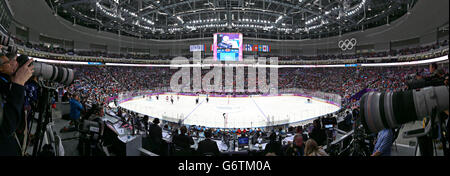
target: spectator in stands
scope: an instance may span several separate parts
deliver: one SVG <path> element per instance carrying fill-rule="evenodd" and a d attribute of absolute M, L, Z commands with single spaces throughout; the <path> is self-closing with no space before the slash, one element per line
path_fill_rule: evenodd
<path fill-rule="evenodd" d="M 266 156 L 280 156 L 282 155 L 281 151 L 282 147 L 282 145 L 280 141 L 277 141 L 277 136 L 275 132 L 273 132 L 269 137 L 269 142 L 266 146 L 264 152 Z"/>
<path fill-rule="evenodd" d="M 347 114 L 344 119 L 344 123 L 345 125 L 344 124 L 345 128 L 344 126 L 345 131 L 349 131 L 351 130 L 353 125 L 352 118 L 353 117 L 351 113 L 349 112 L 351 111 L 347 111 L 346 114 Z"/>
<path fill-rule="evenodd" d="M 163 143 L 162 134 L 162 130 L 160 126 L 159 125 L 160 122 L 158 118 L 153 119 L 153 123 L 150 127 L 149 131 L 150 137 L 150 151 L 160 155 L 162 154 L 162 147 Z"/>
<path fill-rule="evenodd" d="M 288 144 L 287 148 L 284 153 L 285 156 L 304 156 L 304 150 L 303 139 L 302 135 L 298 135 L 298 134 L 294 136 L 294 140 L 293 143 Z"/>
<path fill-rule="evenodd" d="M 378 133 L 375 145 L 374 150 L 371 156 L 390 156 L 391 154 L 391 148 L 394 141 L 393 142 L 394 137 L 394 133 L 392 129 L 384 129 Z"/>
<path fill-rule="evenodd" d="M 289 126 L 288 129 L 288 134 L 294 134 L 298 131 L 294 131 L 298 129 L 292 126 Z"/>
<path fill-rule="evenodd" d="M 173 137 L 172 142 L 179 147 L 186 150 L 190 148 L 190 146 L 194 144 L 193 138 L 188 135 L 187 134 L 187 128 L 184 126 L 183 125 L 180 129 L 180 134 Z"/>
<path fill-rule="evenodd" d="M 205 133 L 205 137 L 206 139 L 200 142 L 199 142 L 197 150 L 197 154 L 198 153 L 202 155 L 207 155 L 212 156 L 210 155 L 218 156 L 220 155 L 220 151 L 219 150 L 216 142 L 212 140 L 211 139 L 212 133 L 210 130 L 206 130 Z"/>
<path fill-rule="evenodd" d="M 63 91 L 65 91 L 62 98 L 62 102 L 66 102 L 70 100 L 70 96 L 71 96 L 69 92 L 65 90 Z"/>
<path fill-rule="evenodd" d="M 302 126 L 298 126 L 297 129 L 296 135 L 297 134 L 298 134 L 302 135 L 303 139 L 304 140 L 308 140 L 309 139 L 308 135 L 304 133 L 303 128 Z"/>
<path fill-rule="evenodd" d="M 327 135 L 325 130 L 321 128 L 320 121 L 321 120 L 314 120 L 313 124 L 314 126 L 311 133 L 309 135 L 310 138 L 315 140 L 319 146 L 321 146 L 325 145 L 327 139 Z"/>
<path fill-rule="evenodd" d="M 309 139 L 306 143 L 305 150 L 304 148 L 305 154 L 305 156 L 328 156 L 328 154 L 321 148 L 318 145 L 314 139 Z"/>

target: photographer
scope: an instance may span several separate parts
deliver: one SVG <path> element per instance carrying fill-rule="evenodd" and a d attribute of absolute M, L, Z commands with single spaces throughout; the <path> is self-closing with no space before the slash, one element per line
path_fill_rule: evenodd
<path fill-rule="evenodd" d="M 0 117 L 0 156 L 20 156 L 20 147 L 18 139 L 15 133 L 22 122 L 23 113 L 25 86 L 24 88 L 25 83 L 32 75 L 34 71 L 34 66 L 30 66 L 33 60 L 28 60 L 24 65 L 19 68 L 15 57 L 11 60 L 5 56 L 0 56 L 0 102 L 2 106 Z"/>
<path fill-rule="evenodd" d="M 436 63 L 433 63 L 429 65 L 429 70 L 431 74 L 431 78 L 442 78 L 442 77 L 444 74 L 442 69 L 440 69 Z"/>
<path fill-rule="evenodd" d="M 441 86 L 445 85 L 445 72 L 441 67 L 440 69 L 436 63 L 433 63 L 429 65 L 429 70 L 430 76 L 423 77 L 421 76 L 416 75 L 415 79 L 408 81 L 407 86 L 408 90 L 419 90 L 426 87 L 435 86 Z"/>
<path fill-rule="evenodd" d="M 69 101 L 70 105 L 70 117 L 72 121 L 76 128 L 78 124 L 81 114 L 81 113 L 84 109 L 82 104 L 80 103 L 80 99 L 79 95 L 75 94 Z"/>

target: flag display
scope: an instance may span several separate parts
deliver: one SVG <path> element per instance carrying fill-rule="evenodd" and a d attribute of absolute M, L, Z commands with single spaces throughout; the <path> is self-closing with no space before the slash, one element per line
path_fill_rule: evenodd
<path fill-rule="evenodd" d="M 191 52 L 200 51 L 205 51 L 205 45 L 190 45 L 190 50 Z"/>
<path fill-rule="evenodd" d="M 262 45 L 262 52 L 270 52 L 270 46 L 266 45 Z"/>
<path fill-rule="evenodd" d="M 246 44 L 245 47 L 244 51 L 251 52 L 252 50 L 252 45 L 250 44 Z"/>
<path fill-rule="evenodd" d="M 271 46 L 267 45 L 261 45 L 249 44 L 245 44 L 244 47 L 244 51 L 247 52 L 267 52 L 265 53 L 271 52 Z M 213 43 L 210 47 L 210 51 L 213 51 L 214 50 Z M 205 47 L 206 48 L 206 44 Z M 206 51 L 206 49 L 204 50 Z"/>
<path fill-rule="evenodd" d="M 253 45 L 252 50 L 254 52 L 260 51 L 258 49 L 258 45 Z"/>
<path fill-rule="evenodd" d="M 271 52 L 271 47 L 268 45 L 263 45 L 249 44 L 245 44 L 244 51 L 249 52 Z"/>

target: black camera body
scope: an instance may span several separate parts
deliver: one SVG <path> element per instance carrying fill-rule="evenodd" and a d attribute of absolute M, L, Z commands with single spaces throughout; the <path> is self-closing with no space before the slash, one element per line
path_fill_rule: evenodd
<path fill-rule="evenodd" d="M 100 137 L 101 131 L 101 124 L 98 122 L 97 121 L 83 120 L 80 125 L 79 128 L 79 132 L 83 134 L 85 134 L 81 135 L 87 139 L 89 139 L 98 140 Z"/>
<path fill-rule="evenodd" d="M 417 80 L 409 81 L 407 84 L 409 90 L 419 89 L 427 87 L 434 87 L 446 85 L 443 83 L 445 82 L 445 78 L 438 77 L 436 76 L 432 76 L 434 77 L 429 77 L 419 80 Z"/>

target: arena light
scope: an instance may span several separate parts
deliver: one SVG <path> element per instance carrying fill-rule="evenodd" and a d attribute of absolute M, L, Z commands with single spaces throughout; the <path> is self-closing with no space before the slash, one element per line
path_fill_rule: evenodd
<path fill-rule="evenodd" d="M 220 20 L 216 18 L 210 18 L 212 19 L 198 20 L 193 22 L 196 23 L 204 23 L 217 22 Z M 189 23 L 191 23 L 190 21 Z"/>
<path fill-rule="evenodd" d="M 29 57 L 35 61 L 46 63 L 55 64 L 73 65 L 101 65 L 101 63 L 99 62 L 84 62 L 68 61 L 52 60 L 39 58 L 33 57 Z"/>
<path fill-rule="evenodd" d="M 378 63 L 360 64 L 364 67 L 376 67 L 393 66 L 401 66 L 414 65 L 427 64 L 431 63 L 440 62 L 448 60 L 448 55 L 447 55 L 445 56 L 444 56 L 437 58 L 425 60 L 415 61 L 406 62 L 388 63 Z"/>
<path fill-rule="evenodd" d="M 105 8 L 98 2 L 97 1 L 96 6 L 99 10 L 100 9 L 101 12 L 106 15 L 111 17 L 120 19 L 120 20 L 124 21 L 126 20 L 122 17 L 116 14 L 109 12 L 108 9 Z"/>
<path fill-rule="evenodd" d="M 177 19 L 182 23 L 184 23 L 183 19 L 179 16 L 177 16 Z"/>
<path fill-rule="evenodd" d="M 280 22 L 283 18 L 283 16 L 281 16 L 274 22 L 276 23 Z"/>
<path fill-rule="evenodd" d="M 322 18 L 322 16 L 318 16 L 305 22 L 305 25 L 308 25 L 313 23 Z"/>
<path fill-rule="evenodd" d="M 361 11 L 363 8 L 364 6 L 365 8 L 366 0 L 362 0 L 362 2 L 355 6 L 350 10 L 344 13 L 344 14 L 346 17 L 354 15 Z M 340 16 L 338 17 L 337 18 L 337 19 L 341 19 L 341 16 Z"/>

